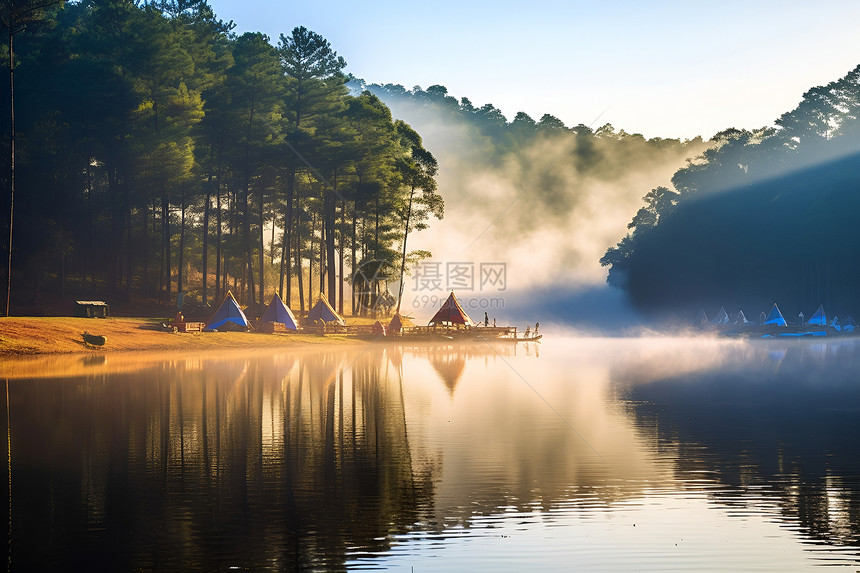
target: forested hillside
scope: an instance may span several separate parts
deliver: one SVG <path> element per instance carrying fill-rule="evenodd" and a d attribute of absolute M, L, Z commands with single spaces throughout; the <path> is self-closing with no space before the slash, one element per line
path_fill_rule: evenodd
<path fill-rule="evenodd" d="M 322 291 L 343 311 L 345 283 L 364 261 L 386 261 L 399 267 L 405 235 L 443 213 L 442 199 L 435 191 L 435 159 L 422 145 L 421 137 L 370 93 L 349 94 L 344 59 L 319 35 L 299 26 L 275 41 L 259 33 L 233 34 L 233 24 L 220 21 L 204 0 L 93 0 L 55 4 L 22 0 L 3 9 L 3 36 L 14 36 L 14 84 L 2 83 L 0 198 L 4 288 L 11 259 L 12 312 L 37 312 L 47 300 L 72 295 L 170 302 L 179 290 L 209 304 L 230 289 L 246 304 L 267 300 L 276 292 L 298 310 Z M 13 231 L 11 258 L 7 253 L 10 223 Z M 8 70 L 9 44 L 1 52 Z"/>
<path fill-rule="evenodd" d="M 711 145 L 701 139 L 646 138 L 600 121 L 600 117 L 583 118 L 583 122 L 570 126 L 549 113 L 536 119 L 521 111 L 509 120 L 492 103 L 474 104 L 467 97 L 454 98 L 443 85 L 407 89 L 399 85 L 368 85 L 352 82 L 355 93 L 365 89 L 379 96 L 393 111 L 421 132 L 426 145 L 440 161 L 439 183 L 446 200 L 446 220 L 422 235 L 421 241 L 444 230 L 444 236 L 429 242 L 437 261 L 505 261 L 508 265 L 508 289 L 538 293 L 537 289 L 562 288 L 565 292 L 602 286 L 606 274 L 597 261 L 609 245 L 616 242 L 641 201 L 642 187 L 668 184 L 673 172 Z"/>
<path fill-rule="evenodd" d="M 860 240 L 857 228 L 860 201 L 860 66 L 835 82 L 809 90 L 797 108 L 781 116 L 774 127 L 750 130 L 727 129 L 716 136 L 715 145 L 673 176 L 674 188 L 658 187 L 646 194 L 645 203 L 629 225 L 631 232 L 616 246 L 608 250 L 601 263 L 610 266 L 609 282 L 625 289 L 638 307 L 654 312 L 679 311 L 689 314 L 703 307 L 712 314 L 722 305 L 731 312 L 741 309 L 751 318 L 777 301 L 788 319 L 804 312 L 807 317 L 822 303 L 831 314 L 860 314 L 860 271 L 857 264 Z"/>

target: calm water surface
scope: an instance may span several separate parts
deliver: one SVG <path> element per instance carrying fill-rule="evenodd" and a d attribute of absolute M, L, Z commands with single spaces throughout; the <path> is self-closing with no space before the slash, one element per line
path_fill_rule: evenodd
<path fill-rule="evenodd" d="M 418 348 L 373 347 L 260 354 L 211 354 L 166 360 L 152 355 L 49 359 L 8 369 L 8 417 L 2 412 L 11 445 L 3 487 L 7 534 L 7 570 L 54 570 L 283 570 L 520 571 L 524 569 L 602 571 L 749 571 L 860 570 L 860 341 L 735 342 L 700 339 L 568 339 L 525 345 Z"/>

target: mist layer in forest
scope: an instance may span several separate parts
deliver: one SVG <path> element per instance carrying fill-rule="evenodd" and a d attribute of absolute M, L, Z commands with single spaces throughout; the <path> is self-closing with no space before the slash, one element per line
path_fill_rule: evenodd
<path fill-rule="evenodd" d="M 566 126 L 549 113 L 536 120 L 521 112 L 509 121 L 491 103 L 477 108 L 466 98 L 454 99 L 442 85 L 408 90 L 398 85 L 364 85 L 357 81 L 352 87 L 371 90 L 390 107 L 395 117 L 402 118 L 422 134 L 424 143 L 439 161 L 439 192 L 446 200 L 446 219 L 415 236 L 415 246 L 433 252 L 432 262 L 441 263 L 442 274 L 450 263 L 474 263 L 476 275 L 482 262 L 504 262 L 507 273 L 506 291 L 542 293 L 548 287 L 562 287 L 567 293 L 584 291 L 603 284 L 606 274 L 597 261 L 608 246 L 618 241 L 649 188 L 668 183 L 672 174 L 709 145 L 700 138 L 688 141 L 644 137 L 616 129 L 611 124 Z M 413 279 L 405 288 L 413 296 L 422 296 L 420 281 Z M 471 294 L 487 297 L 478 279 Z M 443 291 L 449 277 L 443 276 Z"/>

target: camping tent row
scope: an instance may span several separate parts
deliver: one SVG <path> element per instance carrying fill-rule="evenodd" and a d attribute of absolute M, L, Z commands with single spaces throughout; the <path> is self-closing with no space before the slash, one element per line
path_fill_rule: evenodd
<path fill-rule="evenodd" d="M 702 326 L 710 325 L 715 326 L 731 326 L 752 325 L 751 321 L 747 320 L 742 310 L 738 312 L 734 319 L 730 319 L 724 307 L 721 307 L 717 314 L 709 321 L 703 308 L 699 313 L 695 322 Z M 763 311 L 759 319 L 759 324 L 764 325 L 787 326 L 787 322 L 775 302 L 767 316 Z M 811 318 L 802 324 L 810 326 L 828 326 L 826 314 L 821 304 Z M 846 320 L 845 325 L 841 325 L 837 317 L 833 318 L 829 325 L 835 329 L 852 332 L 857 324 L 850 315 Z"/>
<path fill-rule="evenodd" d="M 205 330 L 210 331 L 225 327 L 229 323 L 243 329 L 250 329 L 250 323 L 232 293 L 228 291 L 223 302 L 206 323 Z M 296 330 L 298 326 L 298 322 L 292 312 L 276 293 L 261 318 L 261 322 L 283 323 L 287 329 Z M 324 298 L 322 296 L 308 314 L 308 321 L 313 323 L 319 320 L 345 325 L 345 321 L 339 316 Z"/>
<path fill-rule="evenodd" d="M 699 326 L 740 326 L 754 324 L 748 320 L 741 309 L 731 319 L 723 306 L 713 318 L 709 320 L 703 308 L 699 313 L 696 322 Z"/>

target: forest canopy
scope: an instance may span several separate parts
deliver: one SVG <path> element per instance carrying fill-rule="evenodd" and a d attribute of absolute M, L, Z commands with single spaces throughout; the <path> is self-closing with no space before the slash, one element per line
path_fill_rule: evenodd
<path fill-rule="evenodd" d="M 5 220 L 0 226 L 6 238 L 13 224 L 12 257 L 3 256 L 4 284 L 11 258 L 13 310 L 36 312 L 49 301 L 70 294 L 168 302 L 181 290 L 202 303 L 217 302 L 230 288 L 245 305 L 268 301 L 274 291 L 301 311 L 322 292 L 343 313 L 345 288 L 362 265 L 387 263 L 385 274 L 376 273 L 368 296 L 380 296 L 400 262 L 408 234 L 443 214 L 443 201 L 436 192 L 434 156 L 423 146 L 420 135 L 369 92 L 349 93 L 345 61 L 321 35 L 300 26 L 274 40 L 260 33 L 234 34 L 232 23 L 220 20 L 204 0 L 87 0 L 63 3 L 42 2 L 26 21 L 7 11 L 2 26 L 15 45 L 1 52 L 7 68 L 13 55 L 14 80 L 2 90 L 0 185 L 5 190 L 0 201 Z"/>
<path fill-rule="evenodd" d="M 838 80 L 807 91 L 799 105 L 776 120 L 775 126 L 753 130 L 728 129 L 714 136 L 715 145 L 677 171 L 672 179 L 673 188 L 658 187 L 645 194 L 644 205 L 629 224 L 630 232 L 600 260 L 609 268 L 608 282 L 626 290 L 637 307 L 655 313 L 680 312 L 692 317 L 700 307 L 712 314 L 723 305 L 731 313 L 742 309 L 747 316 L 756 317 L 777 301 L 787 318 L 804 313 L 808 318 L 821 303 L 833 315 L 860 314 L 860 273 L 856 261 L 860 238 L 856 231 L 860 202 L 860 65 Z"/>

